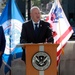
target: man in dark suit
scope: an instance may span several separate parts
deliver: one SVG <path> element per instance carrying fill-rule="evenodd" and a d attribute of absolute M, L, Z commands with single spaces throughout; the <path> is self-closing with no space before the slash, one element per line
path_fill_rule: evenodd
<path fill-rule="evenodd" d="M 0 26 L 0 67 L 1 69 L 2 61 L 2 55 L 4 51 L 5 47 L 6 40 L 5 39 L 4 32 L 2 26 Z"/>
<path fill-rule="evenodd" d="M 49 23 L 42 20 L 41 21 L 41 16 L 40 9 L 36 6 L 35 6 L 31 8 L 30 12 L 31 20 L 30 20 L 27 22 L 23 23 L 22 28 L 21 36 L 20 39 L 20 43 L 43 43 L 48 42 L 53 43 L 54 42 L 52 34 L 52 30 L 50 28 L 50 24 Z M 23 53 L 22 60 L 25 60 L 25 57 L 24 59 L 25 55 L 25 50 L 23 50 Z M 36 30 L 36 25 L 37 27 L 37 33 L 35 32 Z M 36 34 L 37 34 L 37 35 L 36 36 Z"/>

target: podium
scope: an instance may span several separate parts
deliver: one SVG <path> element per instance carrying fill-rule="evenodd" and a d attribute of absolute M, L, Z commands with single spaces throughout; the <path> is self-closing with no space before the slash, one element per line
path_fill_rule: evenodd
<path fill-rule="evenodd" d="M 46 43 L 42 44 L 44 43 L 39 43 L 37 44 L 23 44 L 22 46 L 25 48 L 26 52 L 26 75 L 57 75 L 57 48 L 58 44 L 54 44 Z"/>

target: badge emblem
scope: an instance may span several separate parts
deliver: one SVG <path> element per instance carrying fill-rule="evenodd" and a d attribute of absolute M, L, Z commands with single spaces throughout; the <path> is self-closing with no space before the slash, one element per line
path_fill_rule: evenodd
<path fill-rule="evenodd" d="M 44 51 L 40 51 L 35 54 L 34 55 L 32 58 L 32 64 L 34 67 L 35 68 L 40 71 L 46 70 L 50 65 L 51 63 L 51 59 L 49 55 L 45 52 Z"/>

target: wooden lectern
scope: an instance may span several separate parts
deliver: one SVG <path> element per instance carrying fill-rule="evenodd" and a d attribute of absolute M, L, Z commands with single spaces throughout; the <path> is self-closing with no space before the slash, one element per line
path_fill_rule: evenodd
<path fill-rule="evenodd" d="M 42 44 L 44 43 L 39 43 L 37 44 L 24 44 L 23 47 L 25 48 L 26 52 L 26 75 L 57 75 L 57 48 L 58 44 L 54 44 L 46 43 Z"/>

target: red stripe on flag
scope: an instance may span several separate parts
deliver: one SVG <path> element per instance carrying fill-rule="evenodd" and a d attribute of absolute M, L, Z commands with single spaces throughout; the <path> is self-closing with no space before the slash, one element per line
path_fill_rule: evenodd
<path fill-rule="evenodd" d="M 60 57 L 59 55 L 57 62 L 57 67 L 60 61 Z"/>
<path fill-rule="evenodd" d="M 49 16 L 47 16 L 46 19 L 47 22 L 49 20 Z"/>
<path fill-rule="evenodd" d="M 71 32 L 72 28 L 71 25 L 61 37 L 60 35 L 60 37 L 55 43 L 59 44 L 66 36 L 67 35 Z"/>
<path fill-rule="evenodd" d="M 61 49 L 57 52 L 57 56 L 59 56 L 61 53 L 62 49 Z"/>

